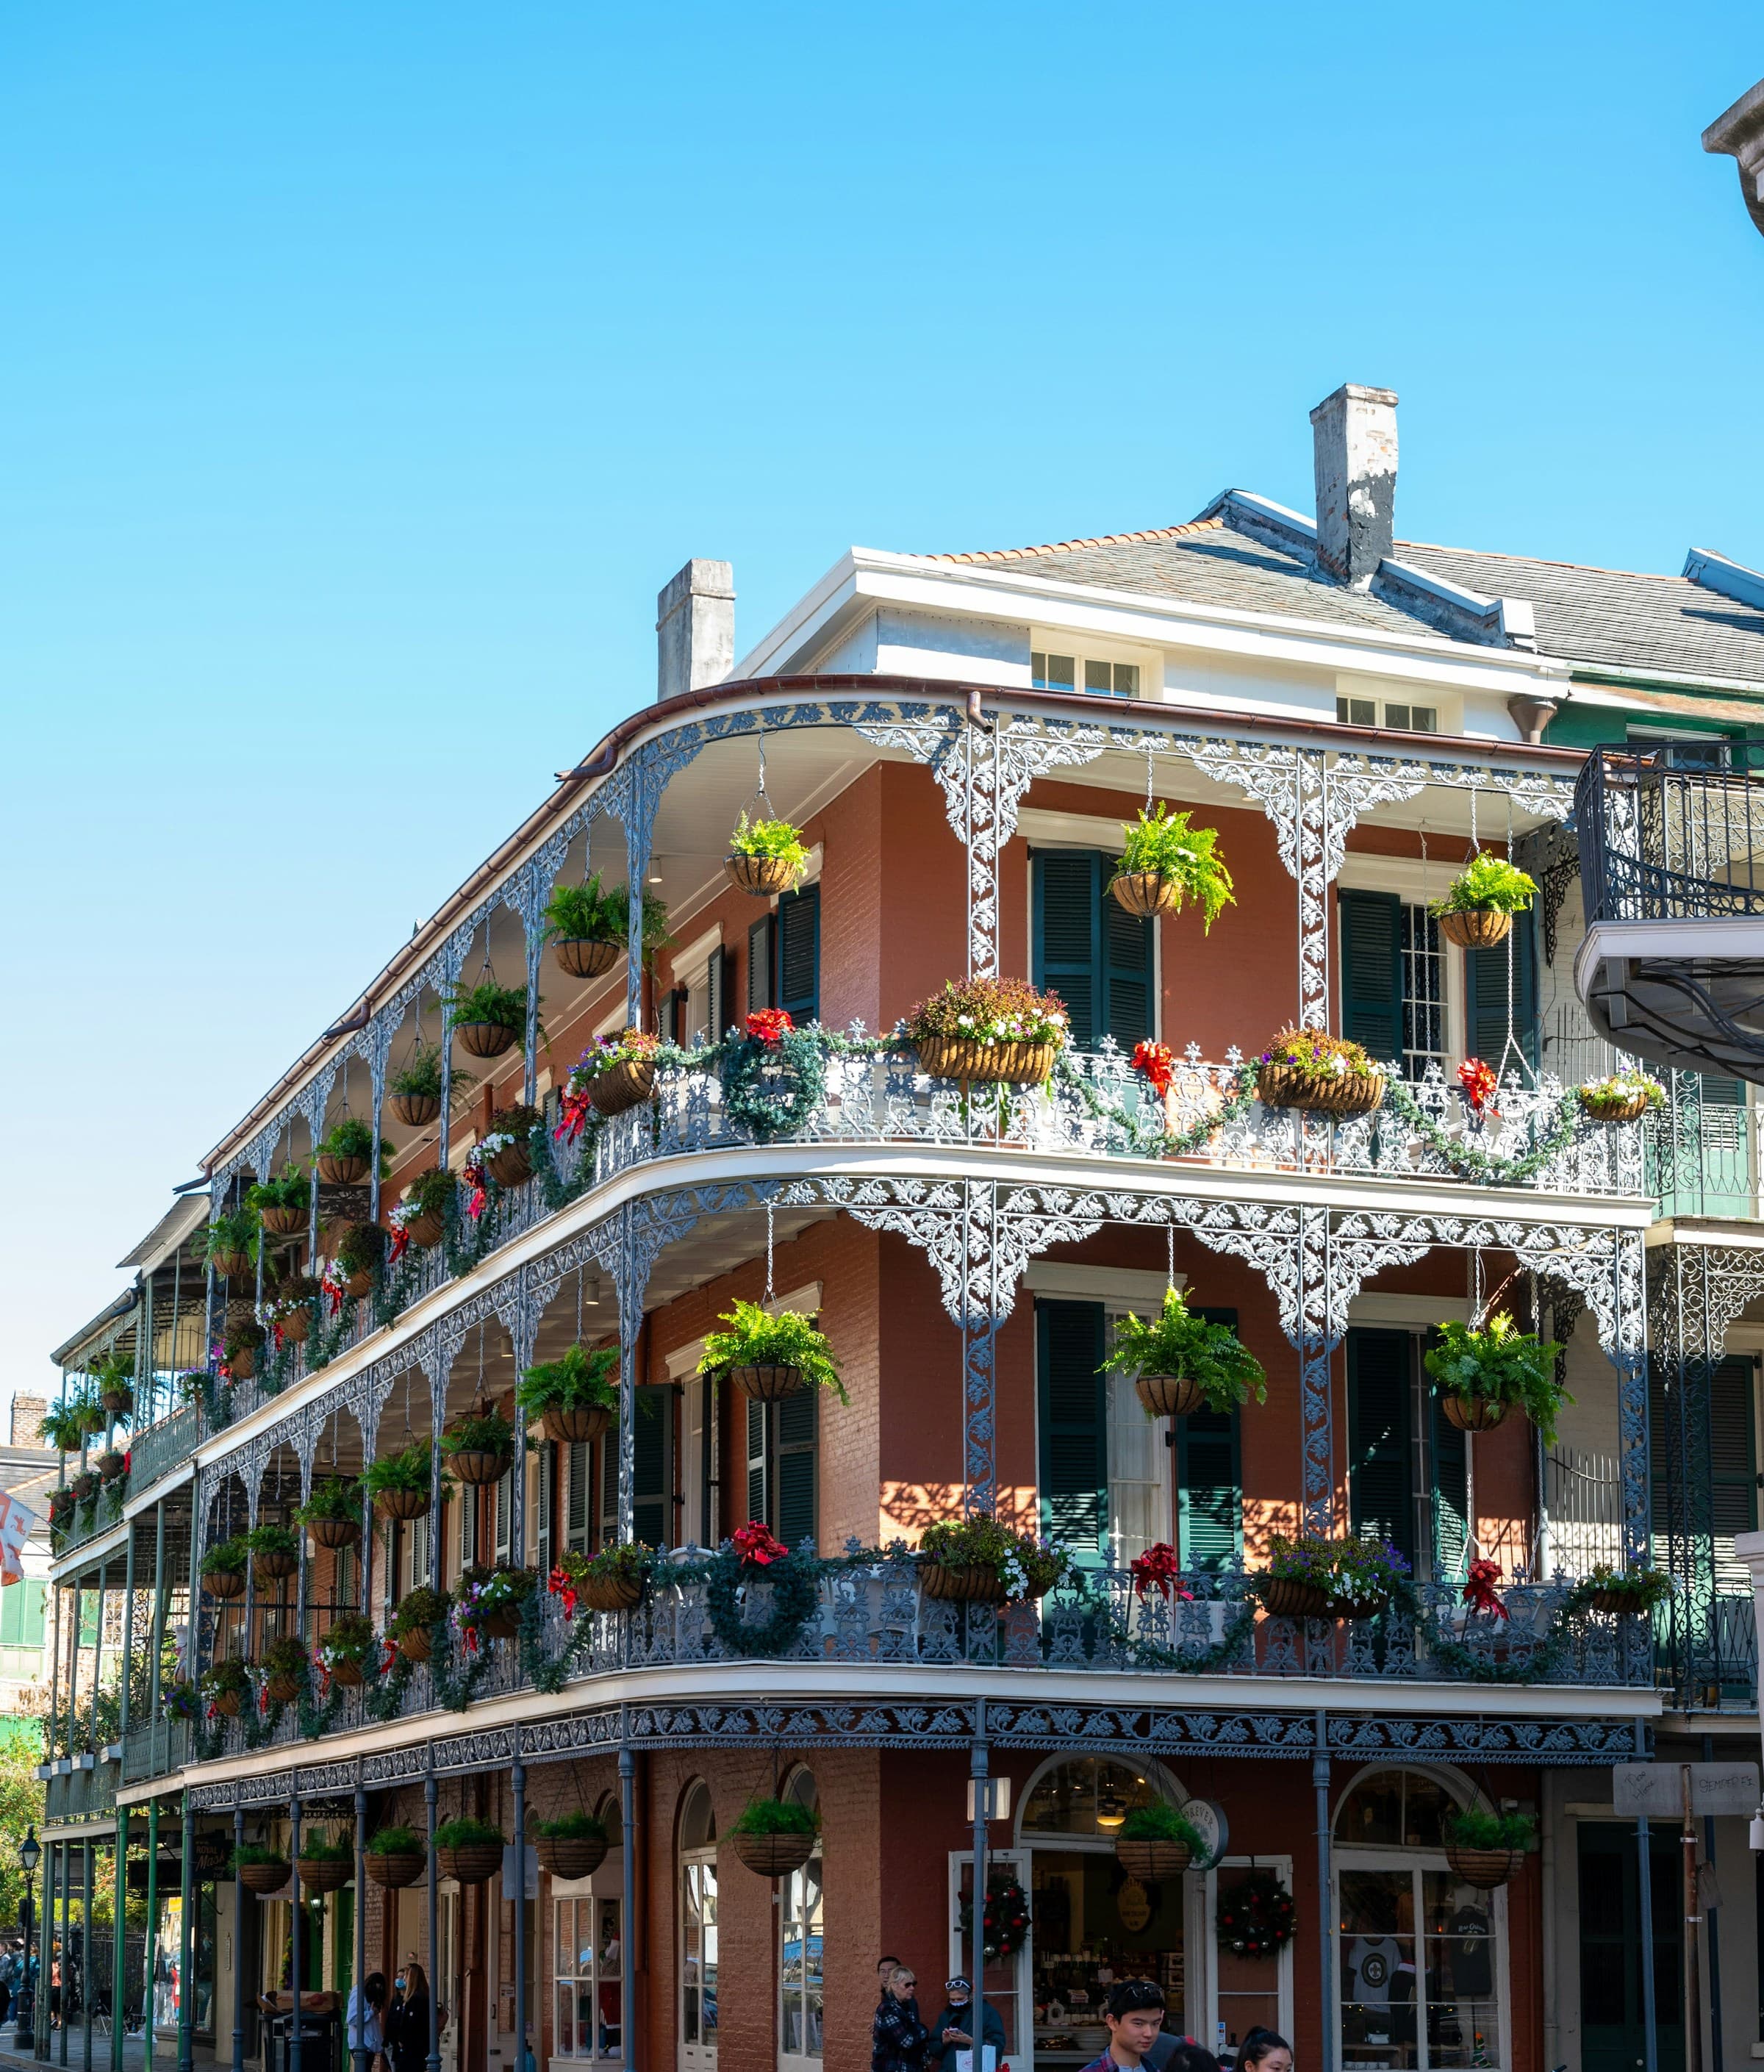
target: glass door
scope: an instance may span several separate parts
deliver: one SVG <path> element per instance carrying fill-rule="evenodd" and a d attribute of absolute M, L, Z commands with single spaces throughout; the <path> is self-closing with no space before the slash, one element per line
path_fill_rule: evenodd
<path fill-rule="evenodd" d="M 1034 2009 L 1030 1989 L 1034 1959 L 1032 1930 L 1020 1949 L 1010 1955 L 987 1962 L 975 1988 L 1000 2019 L 1005 2036 L 1005 2050 L 998 2072 L 1008 2062 L 1012 2072 L 1029 2072 L 1030 2054 L 1027 2041 L 1033 2031 Z M 951 1853 L 949 1860 L 949 1975 L 968 1975 L 972 1946 L 963 1926 L 964 1910 L 969 1906 L 972 1893 L 973 1860 L 972 1852 Z M 1030 1856 L 1028 1850 L 989 1851 L 987 1860 L 989 1885 L 1013 1879 L 1028 1895 L 1030 1882 Z M 921 1976 L 919 1995 L 921 2009 L 928 2017 L 933 2011 Z M 947 2072 L 957 2072 L 952 2059 Z M 983 2072 L 977 2062 L 973 2072 Z"/>
<path fill-rule="evenodd" d="M 1340 2030 L 1342 2072 L 1441 2072 L 1441 2068 L 1501 2068 L 1508 2063 L 1505 2005 L 1505 1894 L 1485 1893 L 1460 1883 L 1440 1856 L 1392 1862 L 1389 1854 L 1341 1851 L 1337 1858 Z"/>
<path fill-rule="evenodd" d="M 819 1851 L 808 1864 L 783 1881 L 781 1896 L 779 2072 L 820 2072 L 822 2056 L 823 1979 L 823 1860 Z"/>
<path fill-rule="evenodd" d="M 713 1848 L 684 1856 L 681 1865 L 680 1922 L 680 2072 L 716 2072 L 718 2038 L 718 1898 L 716 1856 Z"/>

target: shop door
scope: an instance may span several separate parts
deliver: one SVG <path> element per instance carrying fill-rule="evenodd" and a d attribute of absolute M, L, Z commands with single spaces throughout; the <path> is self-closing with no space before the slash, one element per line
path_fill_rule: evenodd
<path fill-rule="evenodd" d="M 464 2003 L 464 1983 L 459 1961 L 458 1915 L 460 1896 L 458 1887 L 438 1894 L 437 1941 L 433 1988 L 447 2016 L 438 2041 L 442 2072 L 458 2072 L 460 2021 Z"/>
<path fill-rule="evenodd" d="M 1033 2033 L 1033 2006 L 1030 1992 L 1033 1972 L 1032 1930 L 1020 1950 L 1009 1957 L 989 1963 L 976 1987 L 1001 2021 L 1006 2041 L 1005 2059 L 1013 2072 L 1030 2072 L 1030 2054 L 1026 2041 Z M 950 1854 L 948 1888 L 949 1955 L 948 1975 L 966 1975 L 971 1959 L 969 1941 L 962 1927 L 962 1910 L 971 1898 L 974 1859 L 971 1851 Z M 1027 1893 L 1030 1885 L 1030 1856 L 1026 1850 L 990 1851 L 987 1857 L 989 1884 L 1008 1875 Z M 930 2004 L 923 1978 L 919 1991 L 921 2013 L 928 2019 L 940 2010 L 943 1996 L 933 1988 L 938 2004 Z"/>
<path fill-rule="evenodd" d="M 1465 1886 L 1451 1873 L 1442 1853 L 1343 1849 L 1336 1852 L 1337 1964 L 1342 2065 L 1363 2072 L 1452 2072 L 1453 2068 L 1476 2067 L 1500 2072 L 1511 2065 L 1510 2025 L 1507 2019 L 1506 1895 Z"/>
<path fill-rule="evenodd" d="M 1634 1827 L 1619 1823 L 1581 1822 L 1577 1830 L 1582 2072 L 1632 2072 L 1644 2062 L 1639 1850 Z M 1680 2005 L 1681 1844 L 1676 1833 L 1655 1827 L 1650 1833 L 1657 2058 L 1659 2072 L 1683 2072 L 1684 2039 Z"/>
<path fill-rule="evenodd" d="M 717 2072 L 718 2026 L 718 1867 L 714 1848 L 685 1854 L 680 1865 L 680 1960 L 679 2001 L 680 2072 Z"/>

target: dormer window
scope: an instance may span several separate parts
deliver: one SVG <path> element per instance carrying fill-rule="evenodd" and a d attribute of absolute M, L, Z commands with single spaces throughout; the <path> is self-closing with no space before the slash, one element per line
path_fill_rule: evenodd
<path fill-rule="evenodd" d="M 1140 695 L 1141 672 L 1139 664 L 1094 657 L 1031 650 L 1031 689 L 1074 693 L 1080 689 L 1090 694 L 1134 699 Z"/>
<path fill-rule="evenodd" d="M 1438 730 L 1438 709 L 1432 705 L 1384 701 L 1380 720 L 1379 700 L 1338 696 L 1336 701 L 1336 717 L 1338 722 L 1370 728 L 1381 726 L 1391 730 L 1437 733 Z"/>

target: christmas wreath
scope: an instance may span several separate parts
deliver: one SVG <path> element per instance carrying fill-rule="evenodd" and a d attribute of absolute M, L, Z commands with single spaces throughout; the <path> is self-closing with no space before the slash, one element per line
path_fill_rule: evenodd
<path fill-rule="evenodd" d="M 983 1955 L 988 1960 L 1009 1959 L 1023 1947 L 1030 1924 L 1030 1909 L 1024 1889 L 1014 1876 L 989 1879 L 982 1927 Z M 960 1910 L 960 1930 L 964 1942 L 972 1934 L 972 1902 L 964 1902 Z"/>
<path fill-rule="evenodd" d="M 1293 1897 L 1272 1872 L 1255 1872 L 1240 1885 L 1219 1893 L 1215 1923 L 1219 1944 L 1236 1955 L 1254 1958 L 1272 1956 L 1294 1935 L 1297 1913 Z"/>
<path fill-rule="evenodd" d="M 816 1564 L 769 1548 L 763 1550 L 764 1559 L 728 1548 L 720 1549 L 708 1562 L 706 1602 L 712 1631 L 732 1657 L 778 1659 L 789 1654 L 820 1603 Z M 737 1593 L 744 1584 L 763 1580 L 771 1585 L 774 1605 L 771 1618 L 762 1623 L 744 1621 Z"/>
<path fill-rule="evenodd" d="M 761 1141 L 799 1133 L 812 1118 L 826 1094 L 826 1064 L 822 1046 L 811 1035 L 796 1030 L 787 1013 L 778 1009 L 748 1015 L 745 1033 L 731 1032 L 725 1040 L 720 1067 L 724 1113 Z"/>

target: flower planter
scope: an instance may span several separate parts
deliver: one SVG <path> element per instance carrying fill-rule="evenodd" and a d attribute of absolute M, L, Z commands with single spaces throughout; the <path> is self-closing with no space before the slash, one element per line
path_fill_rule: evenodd
<path fill-rule="evenodd" d="M 608 1845 L 605 1839 L 591 1836 L 549 1837 L 540 1836 L 534 1839 L 533 1849 L 540 1864 L 556 1878 L 574 1879 L 591 1876 L 607 1856 Z"/>
<path fill-rule="evenodd" d="M 286 1861 L 278 1864 L 252 1863 L 240 1865 L 237 1874 L 239 1880 L 247 1889 L 261 1896 L 266 1896 L 280 1892 L 289 1882 L 290 1866 Z"/>
<path fill-rule="evenodd" d="M 587 1082 L 588 1099 L 597 1112 L 608 1116 L 624 1112 L 651 1100 L 655 1092 L 656 1067 L 652 1059 L 635 1059 L 623 1061 L 594 1075 Z"/>
<path fill-rule="evenodd" d="M 507 1610 L 481 1613 L 475 1622 L 480 1635 L 497 1639 L 514 1638 L 520 1630 L 520 1612 L 517 1607 Z"/>
<path fill-rule="evenodd" d="M 1318 1618 L 1329 1615 L 1330 1601 L 1326 1592 L 1315 1585 L 1292 1578 L 1265 1576 L 1259 1579 L 1258 1593 L 1264 1610 L 1271 1615 L 1292 1618 Z"/>
<path fill-rule="evenodd" d="M 604 1407 L 590 1406 L 547 1410 L 542 1414 L 541 1426 L 546 1437 L 557 1443 L 587 1443 L 602 1436 L 611 1422 L 611 1412 Z"/>
<path fill-rule="evenodd" d="M 420 1127 L 434 1120 L 440 1114 L 441 1103 L 438 1096 L 425 1094 L 394 1094 L 389 1098 L 394 1118 L 406 1126 Z"/>
<path fill-rule="evenodd" d="M 232 1601 L 242 1597 L 245 1593 L 248 1581 L 242 1572 L 217 1572 L 205 1573 L 201 1579 L 203 1588 L 214 1598 L 223 1601 Z"/>
<path fill-rule="evenodd" d="M 294 1702 L 300 1695 L 302 1686 L 300 1679 L 293 1675 L 272 1675 L 266 1679 L 265 1690 L 271 1702 L 286 1704 Z"/>
<path fill-rule="evenodd" d="M 278 1321 L 278 1326 L 286 1343 L 302 1344 L 310 1335 L 312 1326 L 312 1313 L 310 1305 L 304 1304 Z"/>
<path fill-rule="evenodd" d="M 1586 1600 L 1591 1609 L 1602 1614 L 1616 1616 L 1640 1616 L 1647 1608 L 1639 1601 L 1635 1594 L 1626 1590 L 1608 1588 L 1594 1590 Z"/>
<path fill-rule="evenodd" d="M 935 1600 L 1002 1605 L 1009 1601 L 1006 1585 L 995 1570 L 986 1567 L 932 1561 L 921 1563 L 918 1571 L 923 1594 Z"/>
<path fill-rule="evenodd" d="M 396 1643 L 400 1651 L 410 1661 L 418 1663 L 430 1660 L 432 1652 L 432 1634 L 430 1627 L 421 1626 L 412 1629 L 400 1636 Z"/>
<path fill-rule="evenodd" d="M 1118 904 L 1129 913 L 1141 918 L 1151 918 L 1178 908 L 1182 887 L 1158 872 L 1122 872 L 1113 878 L 1108 889 Z"/>
<path fill-rule="evenodd" d="M 1134 1385 L 1137 1396 L 1149 1414 L 1156 1416 L 1182 1416 L 1205 1407 L 1205 1393 L 1199 1382 L 1186 1377 L 1161 1374 L 1142 1373 L 1136 1378 Z"/>
<path fill-rule="evenodd" d="M 444 1215 L 438 1211 L 424 1211 L 407 1219 L 404 1226 L 407 1236 L 413 1245 L 420 1249 L 430 1248 L 441 1243 L 445 1236 L 446 1227 Z"/>
<path fill-rule="evenodd" d="M 1264 1107 L 1341 1116 L 1367 1114 L 1375 1111 L 1383 1101 L 1384 1079 L 1380 1073 L 1348 1073 L 1326 1078 L 1305 1073 L 1291 1066 L 1269 1063 L 1258 1067 L 1256 1096 Z"/>
<path fill-rule="evenodd" d="M 422 1877 L 426 1868 L 427 1859 L 426 1852 L 367 1852 L 364 1859 L 368 1879 L 384 1889 L 394 1889 L 409 1887 Z"/>
<path fill-rule="evenodd" d="M 227 1356 L 225 1363 L 233 1381 L 248 1381 L 254 1378 L 255 1371 L 255 1356 L 253 1348 L 243 1347 Z"/>
<path fill-rule="evenodd" d="M 1192 1856 L 1188 1844 L 1175 1839 L 1145 1839 L 1117 1838 L 1114 1845 L 1117 1861 L 1127 1875 L 1145 1881 L 1160 1881 L 1178 1876 L 1186 1870 Z"/>
<path fill-rule="evenodd" d="M 771 1877 L 784 1877 L 802 1868 L 812 1856 L 817 1838 L 810 1832 L 766 1834 L 736 1833 L 727 1840 L 744 1866 L 762 1876 Z"/>
<path fill-rule="evenodd" d="M 607 1578 L 588 1578 L 582 1584 L 578 1593 L 581 1601 L 592 1611 L 604 1613 L 629 1611 L 641 1601 L 645 1585 L 641 1578 L 623 1577 Z"/>
<path fill-rule="evenodd" d="M 226 1717 L 237 1717 L 242 1710 L 243 1692 L 235 1690 L 219 1693 L 213 1698 L 212 1702 L 217 1712 Z"/>
<path fill-rule="evenodd" d="M 313 1859 L 302 1858 L 298 1861 L 298 1870 L 300 1884 L 309 1891 L 322 1893 L 338 1890 L 348 1883 L 352 1877 L 353 1867 L 351 1860 L 331 1858 Z"/>
<path fill-rule="evenodd" d="M 512 1463 L 512 1453 L 466 1449 L 449 1455 L 449 1465 L 460 1481 L 471 1485 L 486 1486 L 500 1481 Z"/>
<path fill-rule="evenodd" d="M 1481 909 L 1470 909 L 1443 913 L 1437 917 L 1440 931 L 1454 944 L 1464 948 L 1484 948 L 1494 947 L 1503 941 L 1512 930 L 1512 915 L 1507 912 Z"/>
<path fill-rule="evenodd" d="M 365 1678 L 361 1661 L 347 1658 L 341 1658 L 327 1663 L 327 1672 L 332 1683 L 341 1688 L 356 1688 L 362 1685 Z"/>
<path fill-rule="evenodd" d="M 290 1237 L 300 1235 L 307 1227 L 308 1217 L 305 1211 L 290 1207 L 266 1207 L 260 1212 L 263 1229 L 272 1236 Z"/>
<path fill-rule="evenodd" d="M 1329 1605 L 1328 1616 L 1352 1622 L 1363 1621 L 1376 1617 L 1388 1608 L 1388 1598 L 1382 1596 L 1360 1599 L 1343 1597 L 1334 1600 Z"/>
<path fill-rule="evenodd" d="M 467 1022 L 458 1025 L 456 1031 L 463 1046 L 470 1054 L 483 1058 L 492 1058 L 502 1055 L 513 1047 L 520 1039 L 519 1033 L 499 1022 Z"/>
<path fill-rule="evenodd" d="M 1516 1850 L 1470 1848 L 1448 1842 L 1445 1847 L 1448 1864 L 1457 1878 L 1478 1889 L 1491 1890 L 1507 1883 L 1523 1868 L 1523 1852 Z"/>
<path fill-rule="evenodd" d="M 730 1380 L 738 1393 L 750 1400 L 760 1402 L 774 1401 L 796 1392 L 804 1383 L 801 1369 L 788 1365 L 766 1364 L 732 1366 L 726 1371 Z"/>
<path fill-rule="evenodd" d="M 375 1499 L 375 1510 L 383 1518 L 404 1521 L 412 1520 L 426 1515 L 431 1506 L 431 1491 L 391 1489 L 381 1492 Z"/>
<path fill-rule="evenodd" d="M 583 978 L 594 978 L 604 975 L 615 966 L 627 945 L 611 940 L 565 937 L 554 942 L 553 949 L 557 964 L 567 975 Z"/>
<path fill-rule="evenodd" d="M 968 1083 L 1024 1084 L 1044 1083 L 1051 1074 L 1059 1047 L 1054 1044 L 1016 1042 L 989 1044 L 944 1036 L 921 1038 L 917 1046 L 919 1067 L 931 1077 Z"/>
<path fill-rule="evenodd" d="M 133 1408 L 133 1392 L 128 1388 L 102 1390 L 99 1399 L 102 1406 L 113 1419 L 128 1414 Z"/>
<path fill-rule="evenodd" d="M 315 1520 L 308 1528 L 315 1543 L 321 1548 L 336 1549 L 356 1545 L 361 1535 L 359 1521 L 354 1519 L 329 1518 Z"/>
<path fill-rule="evenodd" d="M 335 1155 L 321 1153 L 316 1161 L 319 1177 L 322 1182 L 335 1186 L 355 1186 L 368 1177 L 370 1161 L 362 1157 Z"/>
<path fill-rule="evenodd" d="M 518 1141 L 491 1156 L 486 1161 L 489 1173 L 501 1187 L 512 1188 L 523 1184 L 532 1177 L 532 1166 L 529 1148 L 524 1141 Z"/>
<path fill-rule="evenodd" d="M 462 1885 L 485 1884 L 501 1870 L 504 1846 L 499 1843 L 474 1843 L 452 1848 L 438 1848 L 434 1854 L 442 1875 L 454 1877 Z"/>
<path fill-rule="evenodd" d="M 1580 1101 L 1584 1112 L 1591 1119 L 1602 1124 L 1616 1124 L 1638 1120 L 1647 1112 L 1649 1103 L 1645 1093 L 1619 1100 L 1594 1101 L 1582 1095 Z"/>
<path fill-rule="evenodd" d="M 1503 1422 L 1511 1407 L 1507 1403 L 1445 1393 L 1439 1397 L 1440 1408 L 1447 1422 L 1460 1430 L 1469 1433 L 1491 1431 Z"/>
<path fill-rule="evenodd" d="M 227 1279 L 249 1277 L 253 1269 L 249 1254 L 244 1251 L 220 1251 L 211 1252 L 208 1257 L 218 1274 Z"/>
<path fill-rule="evenodd" d="M 343 1283 L 346 1294 L 359 1300 L 370 1293 L 373 1285 L 373 1274 L 372 1268 L 347 1274 Z"/>
<path fill-rule="evenodd" d="M 254 1577 L 259 1583 L 292 1577 L 298 1573 L 299 1561 L 298 1553 L 271 1553 L 253 1554 L 252 1559 Z"/>
<path fill-rule="evenodd" d="M 753 855 L 738 852 L 729 854 L 725 860 L 725 870 L 731 883 L 750 894 L 758 897 L 770 897 L 791 890 L 797 875 L 796 867 L 785 859 Z"/>

